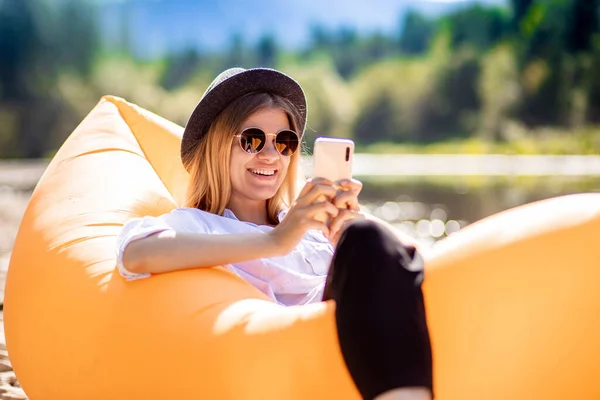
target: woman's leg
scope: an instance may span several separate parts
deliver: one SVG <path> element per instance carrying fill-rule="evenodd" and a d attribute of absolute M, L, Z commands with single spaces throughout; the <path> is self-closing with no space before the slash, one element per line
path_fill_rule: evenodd
<path fill-rule="evenodd" d="M 345 231 L 339 241 L 328 276 L 323 300 L 334 299 L 336 303 L 336 320 L 341 351 L 349 371 L 357 387 L 365 399 L 419 399 L 432 398 L 432 356 L 421 284 L 423 277 L 423 262 L 414 247 L 405 246 L 386 228 L 372 221 L 360 221 L 352 224 Z"/>

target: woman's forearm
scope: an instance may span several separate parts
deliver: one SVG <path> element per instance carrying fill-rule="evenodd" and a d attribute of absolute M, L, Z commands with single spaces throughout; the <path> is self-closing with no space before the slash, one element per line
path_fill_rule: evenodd
<path fill-rule="evenodd" d="M 278 255 L 275 243 L 268 234 L 207 234 L 177 233 L 169 231 L 165 231 L 131 242 L 123 252 L 123 265 L 129 271 L 135 273 L 161 273 L 198 267 L 206 267 L 222 265 L 276 256 Z"/>

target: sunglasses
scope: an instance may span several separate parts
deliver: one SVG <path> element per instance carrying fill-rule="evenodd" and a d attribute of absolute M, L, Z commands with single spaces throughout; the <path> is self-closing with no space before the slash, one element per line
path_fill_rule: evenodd
<path fill-rule="evenodd" d="M 274 143 L 275 149 L 283 156 L 291 156 L 296 152 L 299 146 L 299 138 L 296 132 L 289 130 L 282 130 L 275 134 L 268 134 L 259 128 L 249 128 L 234 136 L 239 138 L 239 143 L 243 151 L 250 154 L 256 154 L 263 150 L 267 140 L 267 136 L 275 136 Z"/>

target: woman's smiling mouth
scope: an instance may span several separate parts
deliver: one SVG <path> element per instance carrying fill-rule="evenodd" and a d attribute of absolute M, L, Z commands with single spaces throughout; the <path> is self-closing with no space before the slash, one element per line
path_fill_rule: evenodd
<path fill-rule="evenodd" d="M 266 180 L 274 178 L 276 176 L 277 170 L 273 169 L 248 169 L 249 172 L 254 176 L 260 179 Z"/>

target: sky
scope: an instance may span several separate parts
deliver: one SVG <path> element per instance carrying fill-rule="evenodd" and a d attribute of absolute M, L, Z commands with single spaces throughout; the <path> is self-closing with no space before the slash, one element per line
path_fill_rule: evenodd
<path fill-rule="evenodd" d="M 473 0 L 416 0 L 425 3 L 467 3 Z M 132 0 L 93 0 L 94 2 L 107 4 L 108 3 L 122 3 L 127 2 Z M 499 0 L 498 1 L 492 0 L 483 0 L 482 3 L 505 3 L 505 1 Z M 162 0 L 139 0 L 146 2 L 157 2 Z M 404 0 L 398 0 L 401 2 L 407 3 L 410 1 Z M 414 3 L 414 0 L 410 2 Z M 306 1 L 310 3 L 312 1 Z M 351 3 L 350 1 L 346 4 Z"/>
<path fill-rule="evenodd" d="M 130 29 L 134 47 L 141 48 L 152 57 L 174 47 L 196 47 L 208 50 L 217 50 L 227 45 L 234 34 L 241 34 L 246 42 L 254 42 L 264 33 L 272 33 L 280 45 L 290 48 L 300 48 L 308 41 L 311 25 L 318 24 L 326 28 L 334 29 L 344 26 L 352 27 L 362 33 L 378 31 L 385 33 L 398 32 L 402 14 L 412 7 L 427 15 L 438 15 L 456 8 L 476 3 L 505 5 L 507 0 L 305 0 L 301 1 L 287 0 L 102 0 L 94 0 L 101 4 L 103 29 L 109 41 L 117 38 L 125 25 Z M 123 15 L 127 15 L 127 22 L 123 23 Z"/>

